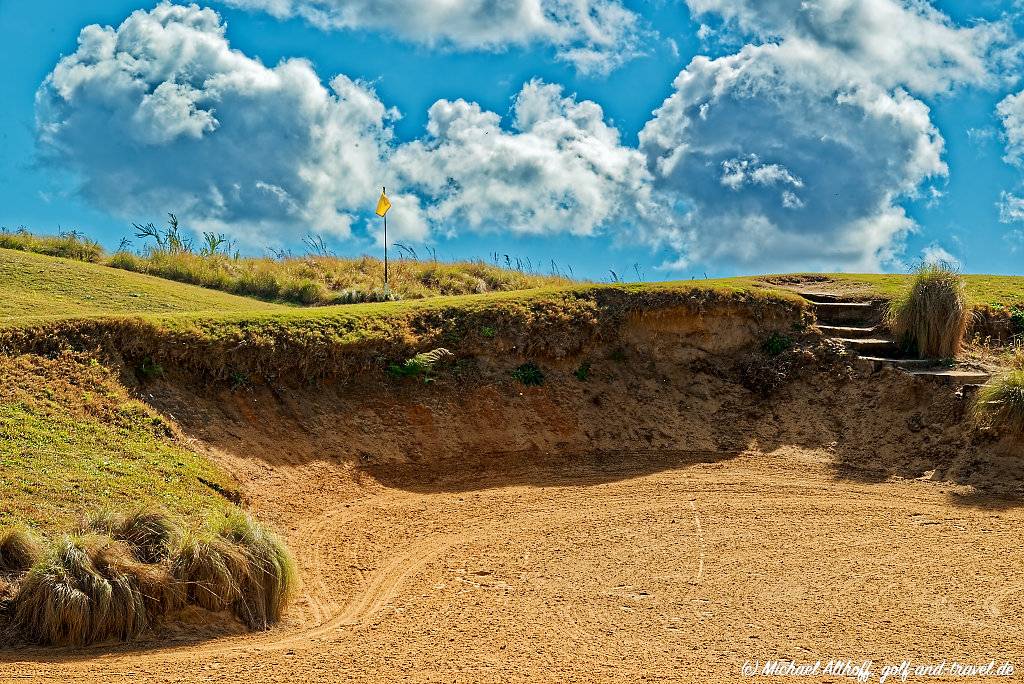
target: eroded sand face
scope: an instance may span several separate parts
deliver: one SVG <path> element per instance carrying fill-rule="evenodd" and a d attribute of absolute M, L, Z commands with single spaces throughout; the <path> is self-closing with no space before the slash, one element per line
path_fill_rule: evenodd
<path fill-rule="evenodd" d="M 511 464 L 499 474 L 439 477 L 429 484 L 384 486 L 375 480 L 338 489 L 329 503 L 312 483 L 340 466 L 313 464 L 282 469 L 279 513 L 301 503 L 322 512 L 290 523 L 290 542 L 300 560 L 306 585 L 284 625 L 268 633 L 158 646 L 154 650 L 98 649 L 82 653 L 24 652 L 3 655 L 3 678 L 102 681 L 580 681 L 729 681 L 739 679 L 743 662 L 786 658 L 804 662 L 840 658 L 876 663 L 1005 660 L 1024 667 L 1024 583 L 1020 582 L 1022 511 L 991 500 L 959 497 L 956 487 L 917 481 L 872 483 L 837 477 L 827 453 L 783 448 L 771 454 L 645 454 L 632 465 L 582 461 L 553 468 L 537 463 Z"/>

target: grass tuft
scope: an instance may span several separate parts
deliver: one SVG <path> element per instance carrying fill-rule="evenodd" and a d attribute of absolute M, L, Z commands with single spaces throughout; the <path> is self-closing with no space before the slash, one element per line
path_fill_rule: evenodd
<path fill-rule="evenodd" d="M 231 512 L 202 531 L 186 533 L 173 561 L 172 572 L 187 588 L 187 596 L 190 601 L 212 611 L 231 610 L 240 620 L 252 629 L 266 629 L 280 620 L 282 612 L 298 586 L 298 571 L 294 561 L 283 542 L 256 522 L 252 517 L 240 512 Z"/>
<path fill-rule="evenodd" d="M 113 512 L 108 508 L 103 508 L 87 517 L 82 531 L 106 534 L 116 540 L 126 544 L 136 559 L 144 563 L 153 564 L 168 560 L 180 534 L 182 530 L 167 511 L 157 508 L 137 508 L 124 515 Z"/>
<path fill-rule="evenodd" d="M 264 528 L 249 515 L 238 511 L 233 511 L 222 520 L 217 531 L 220 536 L 242 550 L 249 563 L 250 571 L 244 574 L 240 583 L 241 595 L 234 608 L 236 615 L 252 629 L 266 629 L 279 621 L 284 607 L 292 597 L 298 585 L 298 571 L 295 562 L 284 543 L 275 535 Z"/>
<path fill-rule="evenodd" d="M 914 349 L 921 358 L 954 358 L 959 355 L 970 319 L 971 310 L 965 293 L 966 287 L 963 277 L 949 264 L 923 264 L 916 270 L 910 289 L 892 298 L 887 315 L 887 323 L 894 334 L 907 348 Z"/>
<path fill-rule="evenodd" d="M 976 419 L 981 423 L 997 430 L 1001 433 L 1019 439 L 1024 437 L 1024 369 L 1017 368 L 991 380 L 979 390 L 974 405 L 973 412 Z"/>
<path fill-rule="evenodd" d="M 137 578 L 131 571 L 135 562 L 126 546 L 104 535 L 63 536 L 29 571 L 14 597 L 14 624 L 23 636 L 36 643 L 58 646 L 82 646 L 111 639 L 128 640 L 138 636 L 149 624 L 146 601 Z"/>
<path fill-rule="evenodd" d="M 41 554 L 40 548 L 34 536 L 25 527 L 14 527 L 0 531 L 0 574 L 16 574 L 25 572 L 37 562 Z"/>

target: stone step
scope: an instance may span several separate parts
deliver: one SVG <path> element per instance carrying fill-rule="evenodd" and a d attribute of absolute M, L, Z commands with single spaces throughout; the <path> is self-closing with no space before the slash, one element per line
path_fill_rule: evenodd
<path fill-rule="evenodd" d="M 848 348 L 862 355 L 868 355 L 896 359 L 901 355 L 901 351 L 898 345 L 892 340 L 877 338 L 834 338 Z"/>
<path fill-rule="evenodd" d="M 866 356 L 861 356 L 857 361 L 858 366 L 869 372 L 876 372 L 888 367 L 901 369 L 914 376 L 950 385 L 965 386 L 975 386 L 982 385 L 990 379 L 991 374 L 983 370 L 971 369 L 937 365 L 934 359 L 902 359 Z"/>
<path fill-rule="evenodd" d="M 856 325 L 863 326 L 874 324 L 877 317 L 877 311 L 875 305 L 870 302 L 822 302 L 814 304 L 814 311 L 818 321 L 827 325 L 840 326 Z"/>
<path fill-rule="evenodd" d="M 844 301 L 842 296 L 831 293 L 819 292 L 797 292 L 800 296 L 814 303 L 836 303 Z"/>
<path fill-rule="evenodd" d="M 910 374 L 916 377 L 924 378 L 951 385 L 981 385 L 985 383 L 991 378 L 991 374 L 984 371 L 968 369 L 955 369 L 942 368 L 938 369 L 909 370 Z"/>
<path fill-rule="evenodd" d="M 875 335 L 879 331 L 877 326 L 856 327 L 850 326 L 841 326 L 819 325 L 817 327 L 821 333 L 828 337 L 848 339 L 857 338 L 869 338 Z"/>
<path fill-rule="evenodd" d="M 893 367 L 909 371 L 916 370 L 927 370 L 936 368 L 936 361 L 929 359 L 903 359 L 887 357 L 869 356 L 860 356 L 857 360 L 859 366 L 869 371 L 874 372 L 886 367 Z"/>

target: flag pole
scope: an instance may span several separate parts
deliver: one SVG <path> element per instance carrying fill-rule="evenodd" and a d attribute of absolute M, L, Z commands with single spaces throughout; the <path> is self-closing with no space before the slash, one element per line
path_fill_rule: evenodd
<path fill-rule="evenodd" d="M 383 217 L 384 223 L 384 288 L 386 293 L 388 290 L 389 279 L 388 268 L 387 221 L 386 216 L 387 212 L 385 212 Z M 386 196 L 386 187 L 382 187 L 382 195 Z"/>

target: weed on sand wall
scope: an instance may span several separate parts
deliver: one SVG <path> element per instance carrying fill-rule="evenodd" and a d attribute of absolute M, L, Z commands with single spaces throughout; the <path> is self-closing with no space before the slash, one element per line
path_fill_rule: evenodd
<path fill-rule="evenodd" d="M 990 380 L 977 394 L 974 409 L 974 417 L 983 425 L 994 429 L 1000 434 L 1018 441 L 1024 439 L 1024 368 L 1017 367 Z"/>

